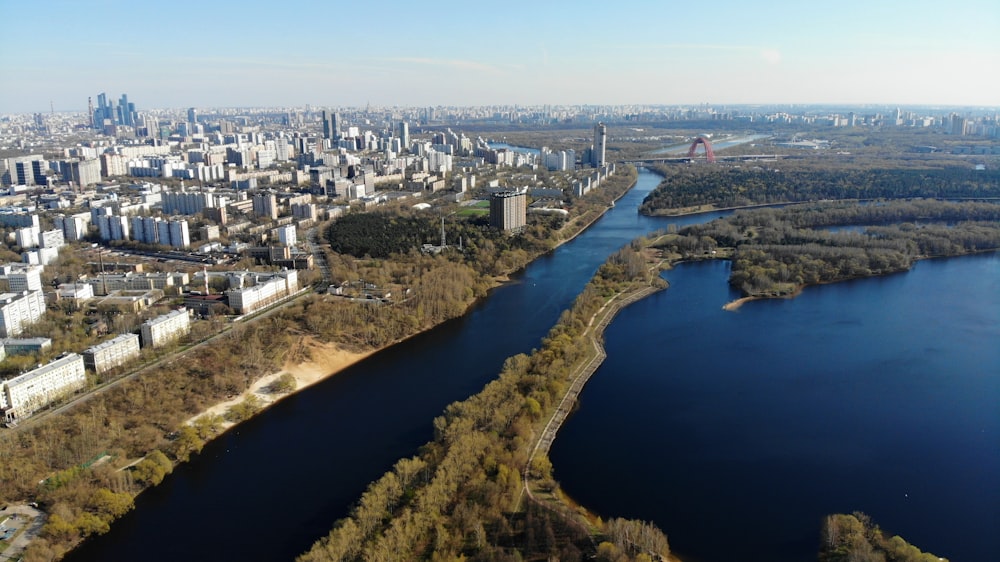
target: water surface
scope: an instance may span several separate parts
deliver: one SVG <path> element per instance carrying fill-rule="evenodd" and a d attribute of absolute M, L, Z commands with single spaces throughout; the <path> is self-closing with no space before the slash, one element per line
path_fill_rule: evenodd
<path fill-rule="evenodd" d="M 656 521 L 685 562 L 724 562 L 734 560 L 815 560 L 821 519 L 828 513 L 864 511 L 888 531 L 951 561 L 993 560 L 1000 551 L 1000 301 L 1000 254 L 992 254 L 920 262 L 909 273 L 808 288 L 797 299 L 750 302 L 734 313 L 720 308 L 736 295 L 727 287 L 728 262 L 691 263 L 664 274 L 672 287 L 621 312 L 606 333 L 608 357 L 582 393 L 580 409 L 566 422 L 551 451 L 555 474 L 569 494 L 597 513 Z"/>

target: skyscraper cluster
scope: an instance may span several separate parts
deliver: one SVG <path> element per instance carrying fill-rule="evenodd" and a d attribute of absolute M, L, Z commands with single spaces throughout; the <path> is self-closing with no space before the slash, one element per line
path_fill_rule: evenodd
<path fill-rule="evenodd" d="M 107 94 L 103 92 L 97 95 L 98 104 L 94 112 L 94 127 L 97 129 L 102 129 L 108 125 L 117 125 L 135 127 L 138 119 L 136 111 L 135 104 L 128 101 L 127 94 L 122 94 L 120 99 L 117 104 L 113 99 L 109 100 Z"/>

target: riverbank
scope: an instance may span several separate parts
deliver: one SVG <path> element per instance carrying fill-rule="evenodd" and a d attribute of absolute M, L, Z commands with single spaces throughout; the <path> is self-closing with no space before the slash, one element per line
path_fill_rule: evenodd
<path fill-rule="evenodd" d="M 282 369 L 255 380 L 246 391 L 228 400 L 213 405 L 185 421 L 185 425 L 190 425 L 197 419 L 206 416 L 223 416 L 232 407 L 243 402 L 253 396 L 261 409 L 267 408 L 282 399 L 330 377 L 373 354 L 379 350 L 372 350 L 364 352 L 352 352 L 341 349 L 333 344 L 319 342 L 310 337 L 305 337 L 301 343 L 305 348 L 309 359 L 302 362 L 285 364 Z M 295 388 L 287 392 L 275 392 L 271 387 L 286 374 L 291 375 L 295 382 Z M 228 420 L 223 420 L 218 427 L 224 431 L 238 424 Z"/>

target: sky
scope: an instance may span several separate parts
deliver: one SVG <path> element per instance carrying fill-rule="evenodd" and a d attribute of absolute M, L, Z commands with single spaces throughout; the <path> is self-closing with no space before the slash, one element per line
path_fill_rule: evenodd
<path fill-rule="evenodd" d="M 559 0 L 506 1 L 288 0 L 280 1 L 0 0 L 0 110 L 0 114 L 48 111 L 82 111 L 101 91 L 116 99 L 125 92 L 138 109 L 199 107 L 404 106 L 699 104 L 866 104 L 1000 107 L 1000 0 L 791 1 Z"/>

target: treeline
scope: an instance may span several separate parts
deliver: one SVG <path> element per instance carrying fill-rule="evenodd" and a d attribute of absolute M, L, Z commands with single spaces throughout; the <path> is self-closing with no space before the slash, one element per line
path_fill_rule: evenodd
<path fill-rule="evenodd" d="M 946 562 L 945 558 L 923 552 L 897 535 L 887 538 L 881 529 L 865 514 L 856 511 L 853 515 L 839 514 L 827 516 L 824 520 L 819 558 L 820 562 Z"/>
<path fill-rule="evenodd" d="M 544 339 L 541 348 L 528 355 L 515 355 L 506 361 L 499 377 L 469 399 L 449 405 L 443 415 L 434 420 L 435 439 L 423 447 L 419 456 L 399 461 L 392 470 L 369 486 L 348 518 L 339 521 L 330 533 L 299 558 L 300 562 L 419 560 L 481 560 L 500 561 L 557 559 L 570 561 L 596 557 L 601 560 L 649 560 L 650 552 L 664 557 L 669 551 L 665 535 L 647 523 L 613 520 L 605 525 L 601 536 L 594 538 L 571 516 L 530 503 L 525 510 L 516 510 L 524 485 L 521 476 L 527 469 L 532 478 L 554 489 L 550 464 L 543 456 L 527 467 L 530 453 L 540 431 L 566 390 L 574 367 L 586 358 L 591 345 L 585 335 L 589 321 L 607 300 L 606 292 L 612 287 L 619 291 L 635 283 L 648 284 L 650 275 L 645 267 L 631 267 L 642 260 L 636 248 L 625 248 L 608 261 Z"/>
<path fill-rule="evenodd" d="M 794 293 L 800 286 L 908 270 L 917 259 L 958 255 L 1000 248 L 1000 205 L 989 203 L 926 201 L 901 201 L 872 204 L 816 203 L 777 209 L 760 209 L 738 212 L 730 217 L 682 229 L 677 236 L 665 237 L 658 246 L 686 257 L 710 255 L 720 247 L 733 248 L 730 284 L 748 296 L 776 296 Z M 857 226 L 856 230 L 829 231 L 824 228 Z"/>
<path fill-rule="evenodd" d="M 738 207 L 751 205 L 835 199 L 973 198 L 1000 197 L 1000 169 L 976 170 L 967 165 L 924 169 L 902 168 L 875 168 L 857 169 L 806 165 L 784 160 L 761 167 L 716 165 L 692 166 L 656 166 L 665 179 L 646 198 L 640 207 L 640 213 L 652 215 L 668 213 L 673 209 L 712 205 L 718 207 Z"/>

